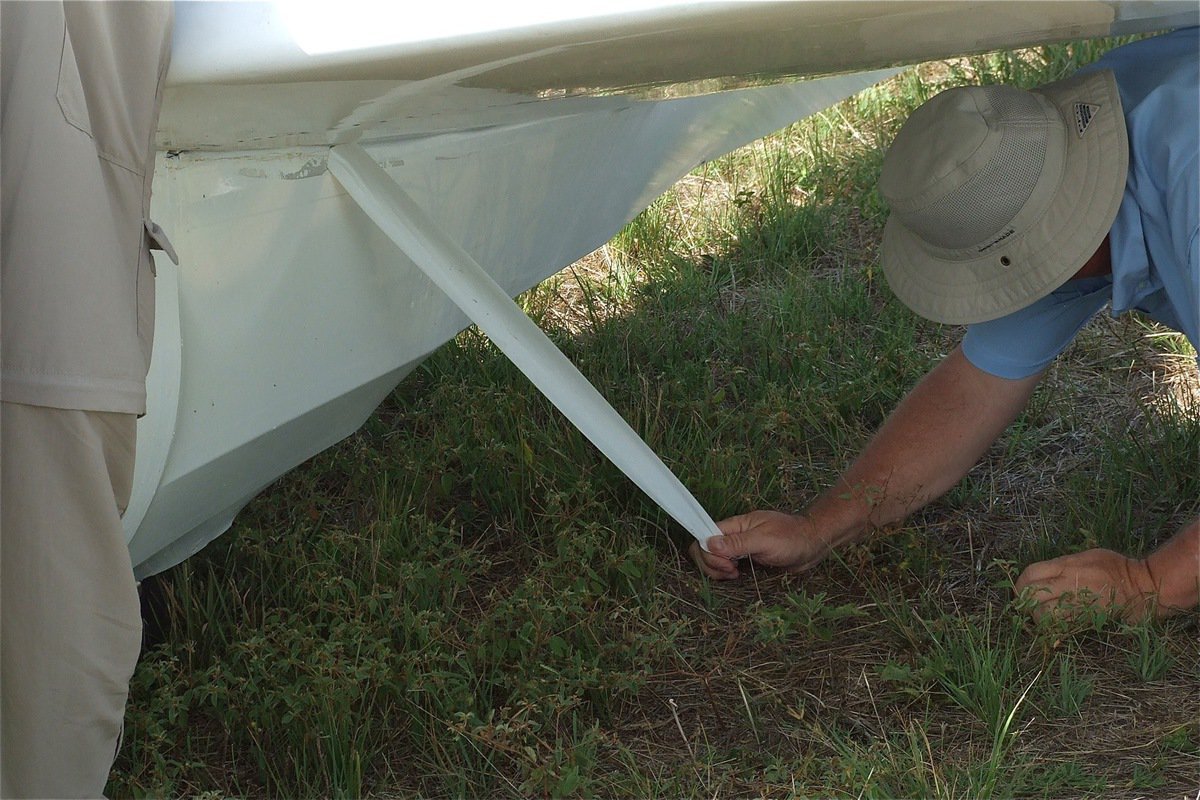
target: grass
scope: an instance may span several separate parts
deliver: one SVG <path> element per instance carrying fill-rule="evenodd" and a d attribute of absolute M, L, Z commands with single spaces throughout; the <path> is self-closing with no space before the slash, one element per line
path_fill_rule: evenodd
<path fill-rule="evenodd" d="M 477 331 L 464 331 L 406 380 L 359 433 L 282 479 L 242 514 L 231 533 L 155 581 L 157 638 L 139 663 L 110 796 L 385 797 L 723 797 L 1062 797 L 1175 796 L 1196 791 L 1200 709 L 1195 613 L 1162 624 L 1126 626 L 1102 614 L 1034 626 L 1011 601 L 1011 583 L 1024 563 L 1092 545 L 1143 553 L 1198 510 L 1200 430 L 1193 354 L 1182 339 L 1137 319 L 1097 320 L 1052 370 L 1024 415 L 957 489 L 912 519 L 845 550 L 806 577 L 759 570 L 733 585 L 701 579 L 683 554 L 688 538 L 593 449 Z M 1066 74 L 1104 48 L 1091 43 L 924 65 L 820 115 L 696 170 L 595 254 L 521 299 L 526 309 L 718 518 L 755 507 L 798 509 L 832 480 L 909 387 L 956 343 L 962 331 L 921 322 L 890 296 L 875 259 L 884 211 L 872 185 L 898 123 L 939 88 L 964 81 L 1040 83 Z"/>

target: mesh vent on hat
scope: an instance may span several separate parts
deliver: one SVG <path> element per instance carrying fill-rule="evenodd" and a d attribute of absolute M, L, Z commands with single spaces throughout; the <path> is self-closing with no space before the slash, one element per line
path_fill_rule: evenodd
<path fill-rule="evenodd" d="M 951 250 L 982 247 L 1002 232 L 1014 219 L 1032 194 L 1042 172 L 1047 146 L 1046 117 L 1034 95 L 1009 87 L 984 87 L 989 102 L 1004 121 L 1002 137 L 994 157 L 970 179 L 957 189 L 921 209 L 898 215 L 904 226 L 933 246 Z"/>
<path fill-rule="evenodd" d="M 1045 124 L 1046 118 L 1045 113 L 1035 97 L 1032 93 L 1012 86 L 998 85 L 980 87 L 989 103 L 1006 124 L 1029 124 L 1040 125 Z"/>

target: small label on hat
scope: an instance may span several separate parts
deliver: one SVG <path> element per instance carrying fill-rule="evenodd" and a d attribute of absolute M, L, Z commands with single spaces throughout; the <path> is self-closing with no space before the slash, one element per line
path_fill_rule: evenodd
<path fill-rule="evenodd" d="M 1008 228 L 998 236 L 977 250 L 977 252 L 982 253 L 1003 242 L 1015 233 L 1015 228 Z"/>
<path fill-rule="evenodd" d="M 1080 138 L 1083 137 L 1091 122 L 1099 111 L 1101 106 L 1094 104 L 1082 102 L 1076 102 L 1074 105 L 1074 113 L 1077 133 Z"/>

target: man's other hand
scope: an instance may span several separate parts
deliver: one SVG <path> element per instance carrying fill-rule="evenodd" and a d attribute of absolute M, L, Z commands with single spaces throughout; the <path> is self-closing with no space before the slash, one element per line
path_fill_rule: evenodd
<path fill-rule="evenodd" d="M 1028 589 L 1030 596 L 1036 603 L 1030 611 L 1036 619 L 1048 615 L 1070 618 L 1087 607 L 1112 609 L 1127 621 L 1140 621 L 1156 611 L 1160 616 L 1167 612 L 1165 608 L 1157 610 L 1155 599 L 1159 591 L 1145 561 L 1130 558 L 1110 550 L 1094 549 L 1032 564 L 1026 568 L 1015 583 L 1014 590 L 1018 595 Z"/>

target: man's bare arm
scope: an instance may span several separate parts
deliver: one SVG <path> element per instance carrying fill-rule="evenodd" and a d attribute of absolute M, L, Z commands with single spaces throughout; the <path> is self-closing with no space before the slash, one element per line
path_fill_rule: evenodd
<path fill-rule="evenodd" d="M 956 485 L 1028 403 L 1041 375 L 1019 380 L 1004 380 L 977 369 L 957 348 L 927 374 L 902 401 L 845 474 L 800 516 L 758 511 L 720 523 L 724 536 L 708 539 L 711 555 L 693 545 L 692 556 L 703 572 L 714 578 L 737 578 L 739 568 L 731 558 L 748 555 L 765 564 L 797 570 L 809 569 L 833 548 L 860 538 L 869 528 L 898 521 Z"/>

